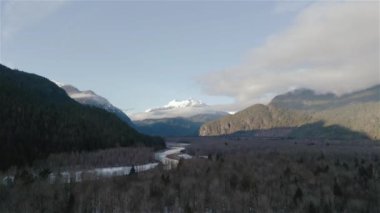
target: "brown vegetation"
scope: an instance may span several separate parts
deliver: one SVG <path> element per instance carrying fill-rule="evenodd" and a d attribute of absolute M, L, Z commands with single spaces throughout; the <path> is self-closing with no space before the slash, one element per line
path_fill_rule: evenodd
<path fill-rule="evenodd" d="M 0 212 L 117 212 L 308 212 L 380 212 L 380 153 L 379 146 L 370 141 L 342 141 L 260 140 L 221 138 L 205 138 L 201 143 L 193 137 L 193 142 L 187 149 L 189 153 L 198 156 L 208 156 L 208 158 L 194 158 L 190 160 L 180 160 L 178 168 L 168 171 L 158 168 L 151 171 L 122 177 L 68 184 L 46 184 L 42 178 L 31 178 L 25 174 L 16 178 L 15 185 L 0 186 Z"/>
<path fill-rule="evenodd" d="M 91 152 L 74 152 L 68 153 L 52 154 L 45 160 L 41 160 L 36 162 L 34 167 L 39 168 L 48 168 L 52 170 L 65 170 L 65 171 L 73 169 L 89 169 L 107 167 L 125 166 L 149 163 L 154 161 L 154 152 L 152 148 L 146 147 L 122 147 L 103 150 Z"/>

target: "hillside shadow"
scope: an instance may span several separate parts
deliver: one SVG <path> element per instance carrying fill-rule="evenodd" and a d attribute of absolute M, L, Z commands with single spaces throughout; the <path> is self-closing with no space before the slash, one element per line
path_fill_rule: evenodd
<path fill-rule="evenodd" d="M 306 124 L 292 130 L 288 136 L 288 137 L 295 138 L 321 138 L 330 139 L 370 139 L 370 137 L 366 134 L 361 132 L 355 131 L 345 127 L 338 125 L 332 125 L 326 126 L 324 121 L 321 121 L 313 123 L 309 124 Z"/>
<path fill-rule="evenodd" d="M 285 138 L 292 139 L 290 138 L 298 139 L 303 138 L 326 139 L 337 139 L 344 140 L 361 139 L 372 140 L 367 134 L 361 132 L 355 131 L 345 127 L 338 125 L 332 125 L 326 126 L 325 121 L 319 121 L 312 123 L 303 125 L 299 127 L 282 127 L 267 129 L 244 131 L 235 132 L 230 136 L 241 137 L 269 138 Z"/>

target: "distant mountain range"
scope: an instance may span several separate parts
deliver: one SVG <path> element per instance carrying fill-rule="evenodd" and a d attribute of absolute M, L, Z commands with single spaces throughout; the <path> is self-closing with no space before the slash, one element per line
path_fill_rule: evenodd
<path fill-rule="evenodd" d="M 197 136 L 201 125 L 207 122 L 215 120 L 227 115 L 229 113 L 215 110 L 202 101 L 191 99 L 185 100 L 173 100 L 161 107 L 152 108 L 145 111 L 145 112 L 132 115 L 133 121 L 137 130 L 145 134 L 151 135 L 168 137 L 169 136 Z"/>
<path fill-rule="evenodd" d="M 219 114 L 224 112 L 216 110 L 213 107 L 206 104 L 199 100 L 188 99 L 186 100 L 173 100 L 164 106 L 148 109 L 144 112 L 132 114 L 130 116 L 133 121 L 151 119 L 162 119 L 183 117 L 186 118 L 191 117 L 196 115 L 213 114 Z"/>
<path fill-rule="evenodd" d="M 142 133 L 155 136 L 161 136 L 166 137 L 173 136 L 177 137 L 184 136 L 197 136 L 201 125 L 207 122 L 211 121 L 216 120 L 229 114 L 228 113 L 222 112 L 216 112 L 212 114 L 200 114 L 185 118 L 185 117 L 168 118 L 154 119 L 147 119 L 139 121 L 134 121 L 136 129 Z"/>
<path fill-rule="evenodd" d="M 229 114 L 224 112 L 214 111 L 208 108 L 208 105 L 199 100 L 189 99 L 181 101 L 177 100 L 170 101 L 169 103 L 164 106 L 145 110 L 145 116 L 150 116 L 154 117 L 141 120 L 132 121 L 126 114 L 116 107 L 111 104 L 107 99 L 98 95 L 94 92 L 90 90 L 82 91 L 71 85 L 64 84 L 54 81 L 53 81 L 65 91 L 74 100 L 82 104 L 99 108 L 115 114 L 119 118 L 140 132 L 146 134 L 154 136 L 162 136 L 166 137 L 171 136 L 197 136 L 201 125 L 206 122 L 218 119 Z M 206 112 L 205 114 L 196 114 L 195 112 L 199 113 Z M 178 117 L 169 117 L 174 115 L 178 115 Z M 155 115 L 160 115 L 158 119 Z"/>
<path fill-rule="evenodd" d="M 263 131 L 273 130 L 287 128 L 291 128 L 291 131 L 281 131 L 285 136 L 294 137 L 315 137 L 338 138 L 350 136 L 350 138 L 361 137 L 368 137 L 372 139 L 380 139 L 380 84 L 370 88 L 339 96 L 332 94 L 318 94 L 311 90 L 305 89 L 301 89 L 277 96 L 267 105 L 257 104 L 252 106 L 233 115 L 227 116 L 215 121 L 209 122 L 203 125 L 200 129 L 199 134 L 203 136 L 220 135 L 247 132 L 255 133 L 259 134 Z M 279 131 L 270 131 L 272 135 L 276 135 Z"/>
<path fill-rule="evenodd" d="M 160 138 L 156 138 L 140 134 L 113 114 L 96 107 L 91 107 L 80 104 L 69 97 L 65 91 L 49 80 L 40 76 L 19 71 L 0 65 L 0 169 L 6 169 L 13 165 L 22 165 L 31 164 L 34 160 L 46 157 L 52 153 L 103 149 L 108 147 L 146 145 L 157 148 L 161 148 L 165 147 L 164 141 Z"/>
<path fill-rule="evenodd" d="M 166 105 L 162 107 L 154 108 L 146 110 L 145 112 L 150 113 L 148 112 L 165 111 L 176 109 L 190 108 L 201 107 L 207 107 L 207 104 L 203 103 L 202 101 L 191 99 L 186 99 L 188 100 L 183 100 L 181 101 L 177 100 L 173 100 L 171 101 Z"/>
<path fill-rule="evenodd" d="M 85 91 L 81 91 L 75 87 L 71 85 L 62 84 L 62 83 L 55 82 L 56 84 L 66 91 L 66 92 L 71 98 L 80 103 L 85 105 L 92 106 L 103 109 L 109 112 L 113 113 L 123 121 L 130 125 L 130 126 L 134 126 L 133 122 L 131 120 L 123 111 L 111 104 L 108 100 L 103 97 L 98 95 L 94 92 L 90 90 Z"/>

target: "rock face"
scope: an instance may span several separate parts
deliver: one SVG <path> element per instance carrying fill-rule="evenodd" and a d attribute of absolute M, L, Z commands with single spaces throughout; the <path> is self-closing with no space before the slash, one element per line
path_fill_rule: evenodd
<path fill-rule="evenodd" d="M 277 96 L 267 105 L 257 104 L 235 114 L 224 117 L 218 120 L 206 123 L 200 129 L 199 134 L 202 136 L 207 136 L 231 134 L 239 132 L 245 132 L 261 130 L 266 130 L 278 128 L 286 128 L 291 127 L 298 131 L 296 135 L 302 135 L 306 137 L 306 132 L 311 135 L 316 134 L 328 135 L 330 137 L 338 137 L 345 132 L 351 131 L 368 137 L 372 139 L 380 139 L 380 84 L 373 87 L 363 90 L 343 95 L 339 97 L 333 94 L 317 94 L 313 91 L 304 89 L 295 91 Z M 329 134 L 322 134 L 320 129 L 325 129 L 334 125 L 340 128 L 336 128 L 328 129 Z M 298 128 L 307 125 L 307 128 Z M 346 135 L 355 135 L 346 133 Z"/>

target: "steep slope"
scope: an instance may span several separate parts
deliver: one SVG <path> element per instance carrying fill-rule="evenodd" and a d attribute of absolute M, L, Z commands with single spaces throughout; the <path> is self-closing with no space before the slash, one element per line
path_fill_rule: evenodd
<path fill-rule="evenodd" d="M 173 118 L 153 119 L 148 119 L 140 121 L 135 121 L 135 125 L 137 130 L 145 134 L 151 135 L 168 137 L 169 136 L 197 136 L 201 125 L 209 121 L 216 120 L 222 117 L 227 115 L 227 113 L 215 113 L 213 114 L 200 114 L 190 117 L 186 118 L 182 117 Z"/>
<path fill-rule="evenodd" d="M 333 106 L 335 107 L 348 105 L 349 104 L 365 103 L 376 102 L 380 102 L 380 85 L 375 85 L 375 86 L 362 90 L 351 93 L 346 94 L 338 98 L 335 102 Z"/>
<path fill-rule="evenodd" d="M 343 106 L 350 104 L 362 103 L 373 102 L 380 102 L 380 85 L 376 85 L 367 89 L 362 90 L 340 96 L 339 97 L 334 94 L 330 93 L 324 94 L 318 94 L 311 90 L 307 89 L 299 89 L 289 92 L 285 94 L 276 96 L 269 104 L 281 108 L 296 110 L 318 111 L 335 108 Z"/>
<path fill-rule="evenodd" d="M 219 135 L 230 134 L 241 131 L 245 131 L 266 129 L 286 127 L 297 127 L 307 123 L 311 121 L 312 117 L 306 113 L 283 109 L 271 105 L 265 106 L 267 105 L 257 104 L 235 114 L 227 116 L 215 121 L 204 124 L 201 128 L 199 134 L 202 136 Z"/>
<path fill-rule="evenodd" d="M 317 94 L 313 91 L 304 89 L 298 90 L 275 97 L 267 106 L 263 105 L 255 105 L 235 114 L 213 122 L 207 123 L 201 127 L 200 132 L 201 136 L 229 134 L 241 131 L 248 131 L 288 127 L 300 127 L 309 124 L 318 124 L 323 123 L 322 127 L 327 127 L 336 125 L 345 129 L 345 132 L 352 131 L 365 135 L 373 139 L 380 139 L 380 85 L 378 85 L 367 89 L 347 94 L 339 97 L 332 94 Z M 314 127 L 321 129 L 320 125 L 309 126 L 305 128 L 297 130 L 297 136 L 302 135 L 307 136 L 306 131 L 312 133 L 311 129 Z M 344 132 L 337 128 L 325 129 L 327 131 L 331 131 L 325 136 L 332 137 L 337 137 Z"/>
<path fill-rule="evenodd" d="M 285 94 L 279 95 L 273 98 L 273 100 L 269 104 L 279 108 L 297 110 L 322 110 L 332 106 L 332 102 L 337 99 L 336 95 L 330 93 L 326 94 L 317 94 L 313 91 L 308 89 L 299 89 L 292 91 Z"/>
<path fill-rule="evenodd" d="M 91 90 L 87 91 L 81 91 L 75 87 L 71 85 L 59 85 L 71 98 L 78 102 L 82 104 L 96 107 L 107 111 L 113 113 L 123 121 L 132 126 L 134 125 L 129 117 L 122 111 L 118 108 L 111 104 L 108 100 L 103 97 L 98 95 L 92 91 Z"/>
<path fill-rule="evenodd" d="M 54 152 L 76 151 L 101 149 L 109 147 L 120 146 L 127 146 L 146 145 L 158 148 L 165 146 L 163 140 L 159 138 L 154 138 L 140 134 L 123 122 L 113 114 L 97 108 L 84 106 L 69 98 L 66 92 L 50 81 L 40 76 L 10 69 L 0 64 L 0 161 L 0 169 L 5 169 L 12 165 L 23 165 L 28 164 L 39 158 L 43 158 Z"/>
<path fill-rule="evenodd" d="M 338 125 L 344 127 L 353 131 L 356 131 L 367 135 L 371 138 L 376 140 L 380 140 L 380 102 L 365 102 L 363 103 L 353 103 L 338 107 L 314 113 L 313 117 L 315 121 L 325 121 L 325 126 Z"/>

